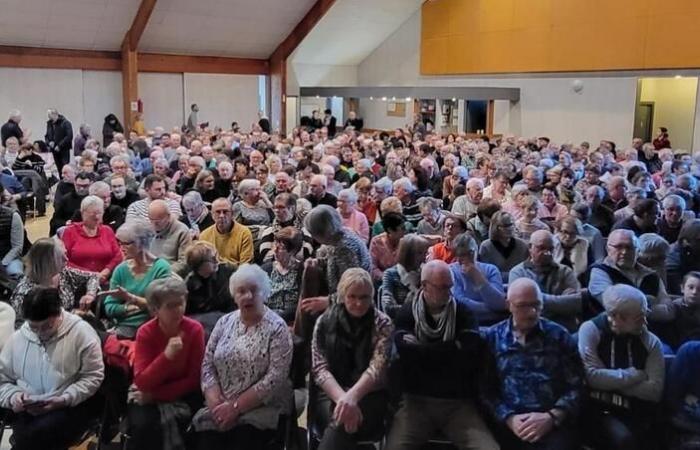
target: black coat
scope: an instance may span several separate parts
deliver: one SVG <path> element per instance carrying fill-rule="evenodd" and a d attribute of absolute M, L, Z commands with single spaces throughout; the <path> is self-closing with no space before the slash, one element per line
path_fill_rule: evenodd
<path fill-rule="evenodd" d="M 7 139 L 11 137 L 16 137 L 20 144 L 23 137 L 23 132 L 18 123 L 11 120 L 7 120 L 9 121 L 3 125 L 0 130 L 1 142 L 2 146 L 5 147 Z"/>
<path fill-rule="evenodd" d="M 73 138 L 73 132 L 71 123 L 63 115 L 59 115 L 55 123 L 48 119 L 45 137 L 45 142 L 49 145 L 52 141 L 55 144 L 52 150 L 55 152 L 64 151 L 68 151 L 72 148 Z"/>
<path fill-rule="evenodd" d="M 105 119 L 103 126 L 103 146 L 106 147 L 113 141 L 114 135 L 116 133 L 123 133 L 124 130 L 122 125 L 114 114 L 109 114 Z"/>
<path fill-rule="evenodd" d="M 362 118 L 356 118 L 352 120 L 350 119 L 346 120 L 345 125 L 345 129 L 349 126 L 353 126 L 355 131 L 360 131 L 363 129 L 364 123 Z"/>
<path fill-rule="evenodd" d="M 258 122 L 258 124 L 261 128 L 263 132 L 270 134 L 271 130 L 271 127 L 269 119 L 262 117 Z"/>
<path fill-rule="evenodd" d="M 335 116 L 331 116 L 326 120 L 324 120 L 324 125 L 327 127 L 328 131 L 328 136 L 332 138 L 336 135 L 337 129 L 337 120 Z"/>

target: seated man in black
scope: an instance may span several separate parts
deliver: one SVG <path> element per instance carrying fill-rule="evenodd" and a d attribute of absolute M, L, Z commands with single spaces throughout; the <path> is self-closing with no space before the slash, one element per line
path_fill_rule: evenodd
<path fill-rule="evenodd" d="M 61 198 L 55 205 L 55 210 L 53 216 L 50 221 L 50 228 L 49 235 L 54 236 L 59 228 L 65 226 L 67 221 L 71 220 L 75 211 L 80 209 L 80 205 L 82 201 L 89 193 L 89 188 L 93 181 L 92 175 L 88 173 L 82 172 L 76 175 L 74 183 L 75 188 L 75 192 L 70 192 Z"/>

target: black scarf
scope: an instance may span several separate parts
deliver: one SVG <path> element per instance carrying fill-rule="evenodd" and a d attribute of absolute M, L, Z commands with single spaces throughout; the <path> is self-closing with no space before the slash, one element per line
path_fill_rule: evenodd
<path fill-rule="evenodd" d="M 515 248 L 516 242 L 516 238 L 511 238 L 507 246 L 503 246 L 498 240 L 491 240 L 494 247 L 504 258 L 508 258 L 511 254 Z"/>
<path fill-rule="evenodd" d="M 374 309 L 372 308 L 361 318 L 355 318 L 350 315 L 343 304 L 333 304 L 327 312 L 328 317 L 325 338 L 325 344 L 322 349 L 327 357 L 331 372 L 341 386 L 347 388 L 355 384 L 367 368 L 372 357 L 372 338 L 374 326 Z"/>

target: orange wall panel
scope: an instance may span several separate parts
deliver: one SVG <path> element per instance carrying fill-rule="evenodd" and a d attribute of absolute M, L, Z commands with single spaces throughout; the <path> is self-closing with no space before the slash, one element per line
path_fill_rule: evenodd
<path fill-rule="evenodd" d="M 700 0 L 431 0 L 422 5 L 421 56 L 421 73 L 427 75 L 576 71 L 599 70 L 621 70 L 700 67 L 700 34 L 696 30 L 700 17 Z"/>

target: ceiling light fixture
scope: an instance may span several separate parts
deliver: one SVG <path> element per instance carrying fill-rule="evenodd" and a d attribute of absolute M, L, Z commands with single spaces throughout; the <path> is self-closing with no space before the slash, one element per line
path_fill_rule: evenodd
<path fill-rule="evenodd" d="M 387 97 L 382 97 L 382 101 L 387 101 Z"/>
<path fill-rule="evenodd" d="M 673 78 L 677 79 L 681 79 L 682 77 L 682 75 L 677 75 Z"/>

